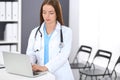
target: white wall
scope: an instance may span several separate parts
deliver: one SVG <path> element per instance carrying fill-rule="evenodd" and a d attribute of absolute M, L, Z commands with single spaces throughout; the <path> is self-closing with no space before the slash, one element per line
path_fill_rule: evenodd
<path fill-rule="evenodd" d="M 93 50 L 93 54 L 95 54 L 95 52 L 99 49 L 104 49 L 112 52 L 112 54 L 113 54 L 110 68 L 112 69 L 113 66 L 116 60 L 120 54 L 120 36 L 119 38 L 120 32 L 120 7 L 119 3 L 120 5 L 120 0 L 80 0 L 80 10 L 79 8 L 80 14 L 80 18 L 79 16 L 80 21 L 79 28 L 80 26 L 79 33 L 80 31 L 79 37 L 80 45 L 82 44 L 86 44 L 92 46 Z M 92 58 L 91 59 L 92 61 Z"/>
<path fill-rule="evenodd" d="M 69 10 L 70 8 L 69 13 L 69 25 L 73 32 L 73 40 L 71 54 L 69 59 L 70 63 L 72 62 L 76 52 L 79 46 L 79 0 L 70 0 L 69 8 L 70 6 Z M 79 78 L 78 70 L 73 70 L 74 75 L 75 79 L 76 80 L 80 79 Z"/>
<path fill-rule="evenodd" d="M 70 61 L 71 63 L 73 59 L 73 55 L 74 57 L 77 49 L 78 49 L 79 45 L 79 0 L 73 1 L 75 0 L 70 0 L 69 8 L 70 6 L 69 10 L 70 8 L 69 13 L 69 25 L 72 30 L 73 34 L 73 39 L 72 48 L 71 52 L 72 50 L 72 53 L 70 57 Z"/>
<path fill-rule="evenodd" d="M 70 19 L 69 24 L 72 29 L 73 33 L 73 40 L 72 53 L 70 57 L 70 61 L 71 63 L 77 50 L 80 45 L 85 44 L 91 46 L 93 49 L 92 54 L 94 55 L 98 49 L 104 49 L 112 52 L 112 54 L 113 54 L 111 63 L 110 68 L 112 69 L 113 66 L 115 62 L 120 54 L 120 19 L 120 0 L 74 0 L 70 0 Z M 79 76 L 78 72 L 75 70 L 73 70 L 74 76 L 75 76 L 75 80 L 78 80 Z M 92 61 L 92 58 L 91 59 Z"/>

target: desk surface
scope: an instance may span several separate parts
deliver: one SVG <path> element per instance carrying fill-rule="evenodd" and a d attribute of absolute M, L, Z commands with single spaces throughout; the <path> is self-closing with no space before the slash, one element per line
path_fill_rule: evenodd
<path fill-rule="evenodd" d="M 0 69 L 0 80 L 55 80 L 55 76 L 48 72 L 48 73 L 43 75 L 39 77 L 31 78 L 18 75 L 11 74 L 6 72 L 5 69 Z"/>

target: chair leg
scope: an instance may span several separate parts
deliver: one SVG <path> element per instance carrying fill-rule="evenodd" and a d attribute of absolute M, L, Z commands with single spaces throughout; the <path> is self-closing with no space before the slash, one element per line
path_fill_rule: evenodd
<path fill-rule="evenodd" d="M 96 79 L 97 80 L 97 76 L 95 77 Z"/>
<path fill-rule="evenodd" d="M 80 77 L 79 80 L 82 80 L 82 73 L 80 73 Z"/>
<path fill-rule="evenodd" d="M 79 80 L 82 80 L 82 75 L 83 75 L 80 71 L 79 69 L 79 71 L 80 76 Z"/>
<path fill-rule="evenodd" d="M 115 80 L 117 80 L 117 77 L 115 77 Z"/>
<path fill-rule="evenodd" d="M 94 76 L 91 76 L 91 80 L 94 80 L 93 77 Z"/>
<path fill-rule="evenodd" d="M 87 79 L 87 74 L 85 77 L 85 80 Z"/>

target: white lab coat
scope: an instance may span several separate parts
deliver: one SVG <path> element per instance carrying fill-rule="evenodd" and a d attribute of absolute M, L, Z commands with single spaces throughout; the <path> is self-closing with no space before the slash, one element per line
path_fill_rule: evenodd
<path fill-rule="evenodd" d="M 52 35 L 49 42 L 49 62 L 45 65 L 48 69 L 49 71 L 55 75 L 56 79 L 57 80 L 74 80 L 71 68 L 70 67 L 68 60 L 68 58 L 70 54 L 71 49 L 72 37 L 72 32 L 70 28 L 63 26 L 62 27 L 63 37 L 64 47 L 62 48 L 60 53 L 59 54 L 60 48 L 59 49 L 60 39 L 60 28 L 61 26 L 59 22 L 57 22 L 57 25 L 53 33 L 52 34 Z M 26 52 L 30 57 L 32 64 L 36 64 L 35 63 L 37 60 L 37 64 L 42 65 L 44 65 L 44 37 L 43 28 L 45 23 L 44 22 L 41 26 L 40 30 L 42 34 L 42 38 L 41 39 L 40 34 L 38 31 L 36 38 L 35 37 L 36 29 L 37 31 L 38 27 L 32 30 L 32 31 L 29 38 L 27 50 Z"/>

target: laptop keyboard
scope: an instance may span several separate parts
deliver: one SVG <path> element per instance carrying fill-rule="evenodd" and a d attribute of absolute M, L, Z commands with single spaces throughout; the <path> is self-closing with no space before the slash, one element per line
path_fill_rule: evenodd
<path fill-rule="evenodd" d="M 43 72 L 33 72 L 33 75 L 42 75 L 47 73 L 47 71 Z"/>
<path fill-rule="evenodd" d="M 33 75 L 39 75 L 40 72 L 33 72 Z"/>

